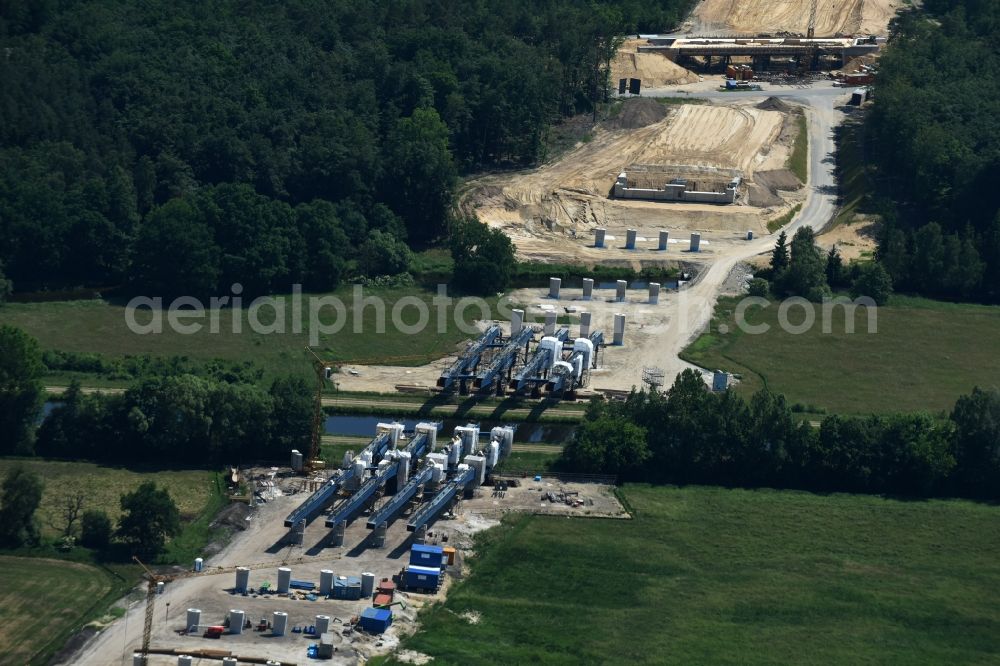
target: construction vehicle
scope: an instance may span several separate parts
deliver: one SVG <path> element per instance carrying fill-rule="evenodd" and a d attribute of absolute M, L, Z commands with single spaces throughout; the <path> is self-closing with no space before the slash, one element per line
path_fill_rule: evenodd
<path fill-rule="evenodd" d="M 220 625 L 214 625 L 206 628 L 202 637 L 209 638 L 219 639 L 226 630 L 224 626 Z"/>
<path fill-rule="evenodd" d="M 158 583 L 165 583 L 186 578 L 233 573 L 239 568 L 256 569 L 273 568 L 308 562 L 316 562 L 315 558 L 302 557 L 291 560 L 264 562 L 248 565 L 239 565 L 227 567 L 220 567 L 165 575 L 157 574 L 150 570 L 137 556 L 133 556 L 133 560 L 143 568 L 147 582 L 147 591 L 142 643 L 140 650 L 143 666 L 148 665 L 148 659 Z M 204 637 L 219 638 L 226 628 L 221 626 L 223 631 L 217 636 L 209 636 L 209 630 L 213 630 L 222 625 L 212 625 L 205 631 Z"/>

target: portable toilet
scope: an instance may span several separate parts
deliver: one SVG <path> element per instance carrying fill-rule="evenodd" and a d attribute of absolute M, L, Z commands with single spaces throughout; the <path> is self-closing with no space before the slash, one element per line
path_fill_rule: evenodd
<path fill-rule="evenodd" d="M 383 633 L 388 629 L 392 622 L 392 611 L 388 609 L 367 608 L 362 613 L 360 617 L 360 625 L 362 629 L 370 633 L 379 634 Z"/>

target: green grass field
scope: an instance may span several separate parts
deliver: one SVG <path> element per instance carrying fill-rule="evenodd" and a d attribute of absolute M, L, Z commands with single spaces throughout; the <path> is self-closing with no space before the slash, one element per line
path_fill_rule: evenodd
<path fill-rule="evenodd" d="M 537 473 L 548 471 L 551 465 L 559 458 L 562 447 L 552 447 L 553 451 L 547 452 L 539 450 L 523 451 L 514 450 L 503 463 L 503 473 L 512 473 L 518 471 Z"/>
<path fill-rule="evenodd" d="M 801 204 L 796 204 L 795 206 L 785 213 L 767 222 L 767 226 L 769 233 L 774 233 L 792 221 L 792 220 L 802 208 Z"/>
<path fill-rule="evenodd" d="M 402 646 L 433 656 L 436 664 L 502 663 L 506 664 L 709 663 L 897 663 L 901 664 L 996 663 L 1000 656 L 1000 607 L 995 596 L 1000 584 L 1000 508 L 959 501 L 904 502 L 869 496 L 827 495 L 783 491 L 627 486 L 622 491 L 637 516 L 632 521 L 519 515 L 508 518 L 500 527 L 481 534 L 470 575 L 450 589 L 447 600 L 421 613 L 422 628 Z M 469 611 L 480 614 L 476 624 L 467 620 Z"/>
<path fill-rule="evenodd" d="M 802 183 L 808 182 L 808 130 L 806 116 L 800 112 L 795 115 L 798 132 L 788 159 L 786 167 L 796 175 Z"/>
<path fill-rule="evenodd" d="M 98 611 L 110 603 L 109 593 L 120 591 L 118 582 L 104 571 L 94 566 L 60 560 L 0 556 L 0 582 L 0 664 L 47 664 L 49 655 L 58 650 L 72 633 L 77 630 Z"/>
<path fill-rule="evenodd" d="M 164 314 L 163 333 L 142 335 L 132 332 L 126 323 L 124 306 L 100 300 L 38 303 L 10 303 L 0 310 L 0 323 L 19 327 L 38 339 L 43 349 L 98 353 L 112 358 L 126 355 L 179 356 L 205 361 L 216 359 L 239 362 L 251 360 L 264 371 L 266 381 L 289 373 L 311 378 L 313 370 L 310 359 L 303 349 L 309 342 L 309 296 L 303 296 L 303 332 L 294 333 L 292 327 L 292 306 L 289 299 L 285 308 L 286 324 L 284 333 L 255 333 L 251 329 L 246 308 L 237 319 L 240 332 L 235 332 L 233 310 L 217 311 L 218 333 L 209 330 L 210 317 L 206 314 L 201 332 L 186 335 L 171 331 Z M 385 303 L 384 332 L 378 332 L 379 314 L 373 305 L 356 309 L 352 289 L 349 285 L 334 293 L 345 305 L 344 327 L 336 334 L 319 336 L 319 352 L 326 360 L 345 363 L 372 364 L 421 365 L 454 352 L 458 346 L 472 336 L 462 332 L 454 322 L 454 304 L 442 308 L 448 322 L 442 334 L 437 331 L 437 308 L 431 304 L 436 292 L 418 288 L 364 288 L 363 297 L 380 297 Z M 393 326 L 392 308 L 404 297 L 415 298 L 429 307 L 429 325 L 420 333 L 408 334 Z M 409 305 L 400 311 L 404 326 L 414 325 L 418 317 L 415 307 Z M 319 322 L 331 326 L 338 318 L 332 306 L 320 310 Z M 128 382 L 111 382 L 83 375 L 76 375 L 86 385 L 121 385 Z M 263 325 L 274 322 L 273 309 L 264 307 L 258 317 Z M 467 307 L 462 318 L 470 323 L 480 316 L 478 307 Z M 73 375 L 62 373 L 45 378 L 51 383 L 66 383 Z M 147 309 L 136 317 L 140 323 L 146 324 L 152 317 Z M 497 318 L 496 297 L 484 299 Z M 360 320 L 354 315 L 362 309 Z"/>
<path fill-rule="evenodd" d="M 926 411 L 950 411 L 959 395 L 970 392 L 974 386 L 996 385 L 1000 376 L 1000 307 L 944 303 L 925 299 L 894 297 L 888 306 L 878 308 L 877 333 L 868 334 L 865 310 L 858 308 L 854 335 L 845 333 L 843 308 L 838 309 L 831 320 L 831 334 L 822 333 L 820 312 L 817 308 L 817 323 L 809 332 L 796 336 L 778 329 L 778 306 L 748 309 L 746 320 L 751 324 L 767 323 L 772 329 L 764 335 L 741 334 L 733 323 L 737 298 L 721 298 L 710 331 L 702 335 L 682 354 L 685 359 L 709 369 L 724 369 L 743 375 L 737 390 L 747 395 L 766 385 L 771 390 L 785 395 L 790 404 L 812 405 L 836 413 L 852 413 Z M 793 325 L 802 322 L 802 308 L 794 308 L 788 316 Z M 719 333 L 719 324 L 725 324 L 730 331 L 724 335 Z"/>
<path fill-rule="evenodd" d="M 64 522 L 61 516 L 62 499 L 79 491 L 85 494 L 84 509 L 104 509 L 115 522 L 121 513 L 119 501 L 121 494 L 132 491 L 145 480 L 154 480 L 161 488 L 165 486 L 176 503 L 185 521 L 193 521 L 203 513 L 213 493 L 213 472 L 204 470 L 157 470 L 111 467 L 93 463 L 1 458 L 0 463 L 0 477 L 6 475 L 8 469 L 16 464 L 21 464 L 40 475 L 45 483 L 41 504 L 36 514 L 44 537 L 60 536 Z"/>

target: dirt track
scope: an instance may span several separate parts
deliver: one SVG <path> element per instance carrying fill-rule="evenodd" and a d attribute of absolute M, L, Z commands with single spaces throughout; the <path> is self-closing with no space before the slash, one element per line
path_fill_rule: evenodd
<path fill-rule="evenodd" d="M 857 34 L 886 34 L 889 20 L 904 3 L 900 0 L 704 0 L 694 10 L 690 23 L 690 31 L 697 34 L 724 33 L 773 33 L 784 31 L 806 35 L 810 24 L 814 25 L 816 37 Z"/>

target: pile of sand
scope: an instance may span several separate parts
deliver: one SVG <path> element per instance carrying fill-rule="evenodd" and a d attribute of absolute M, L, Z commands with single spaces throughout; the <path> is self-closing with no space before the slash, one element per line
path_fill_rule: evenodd
<path fill-rule="evenodd" d="M 651 125 L 662 120 L 667 116 L 668 110 L 667 106 L 651 98 L 633 98 L 625 101 L 618 115 L 613 118 L 606 123 L 607 129 L 637 129 Z"/>
<path fill-rule="evenodd" d="M 851 74 L 860 73 L 863 71 L 862 66 L 870 66 L 878 62 L 879 56 L 878 54 L 873 53 L 871 54 L 866 54 L 855 58 L 846 63 L 844 67 L 840 71 L 846 74 Z"/>
<path fill-rule="evenodd" d="M 801 188 L 802 184 L 796 176 L 790 171 L 786 169 L 759 171 L 754 174 L 754 182 L 774 192 L 779 191 L 793 191 Z"/>
<path fill-rule="evenodd" d="M 773 96 L 756 105 L 756 108 L 763 110 L 767 110 L 778 111 L 784 113 L 789 113 L 792 109 L 789 105 L 778 98 Z"/>
<path fill-rule="evenodd" d="M 783 201 L 779 196 L 769 189 L 760 185 L 753 184 L 748 187 L 748 202 L 750 206 L 761 208 L 768 208 L 780 205 Z"/>
<path fill-rule="evenodd" d="M 780 205 L 785 201 L 778 195 L 778 191 L 795 191 L 801 188 L 802 184 L 792 172 L 786 169 L 755 171 L 753 178 L 754 183 L 748 186 L 748 203 L 752 206 L 763 208 L 767 208 Z"/>
<path fill-rule="evenodd" d="M 626 40 L 611 63 L 611 83 L 616 86 L 620 78 L 636 78 L 641 80 L 643 87 L 660 87 L 668 85 L 677 85 L 698 82 L 698 75 L 678 65 L 660 53 L 641 53 L 637 51 L 638 46 L 647 44 L 646 40 Z"/>

